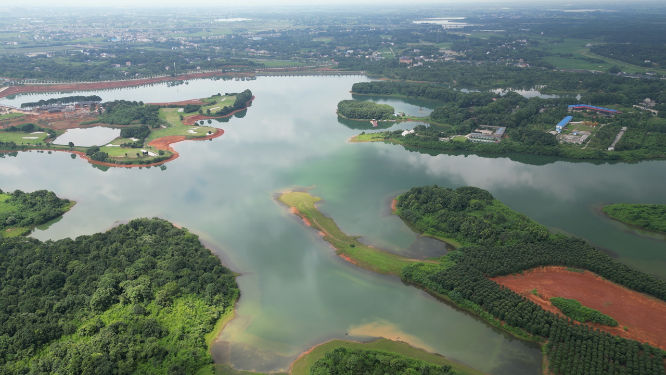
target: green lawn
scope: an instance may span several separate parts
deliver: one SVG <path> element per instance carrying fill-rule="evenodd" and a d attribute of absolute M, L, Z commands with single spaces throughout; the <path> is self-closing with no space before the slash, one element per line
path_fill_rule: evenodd
<path fill-rule="evenodd" d="M 180 120 L 180 115 L 185 115 L 185 112 L 178 112 L 178 108 L 160 108 L 159 110 L 158 117 L 163 120 L 167 122 L 173 126 L 183 126 L 183 124 Z"/>
<path fill-rule="evenodd" d="M 9 119 L 21 117 L 26 115 L 19 113 L 7 113 L 9 114 L 0 115 L 0 121 Z"/>
<path fill-rule="evenodd" d="M 323 42 L 328 43 L 332 41 L 334 39 L 331 37 L 320 37 L 318 38 L 313 38 L 313 41 L 318 42 Z"/>
<path fill-rule="evenodd" d="M 313 364 L 327 353 L 338 347 L 343 347 L 367 350 L 381 350 L 398 354 L 437 365 L 449 365 L 456 371 L 469 375 L 482 375 L 482 372 L 449 360 L 442 356 L 430 353 L 418 348 L 413 347 L 406 343 L 399 341 L 394 341 L 382 338 L 368 343 L 363 343 L 340 340 L 333 340 L 315 347 L 311 352 L 298 359 L 293 365 L 291 375 L 308 375 Z"/>
<path fill-rule="evenodd" d="M 0 131 L 0 141 L 4 142 L 8 142 L 12 141 L 18 144 L 29 144 L 43 143 L 47 137 L 47 133 L 43 132 L 38 134 L 34 134 L 21 132 L 8 132 Z M 27 139 L 24 137 L 38 137 L 35 139 Z"/>
<path fill-rule="evenodd" d="M 211 110 L 211 114 L 214 114 L 218 110 L 226 106 L 233 106 L 236 100 L 236 96 L 213 96 L 215 97 L 208 98 L 208 102 L 213 100 L 217 102 L 216 104 L 206 106 L 202 106 L 202 110 L 205 115 L 208 108 Z M 195 113 L 191 113 L 187 115 L 197 114 Z M 206 101 L 205 99 L 201 99 L 202 101 Z"/>
<path fill-rule="evenodd" d="M 289 206 L 298 209 L 298 215 L 308 220 L 313 228 L 317 229 L 325 233 L 324 240 L 328 242 L 338 250 L 336 254 L 346 257 L 358 266 L 381 274 L 388 274 L 400 276 L 402 268 L 416 261 L 367 246 L 358 241 L 358 237 L 349 236 L 341 231 L 333 219 L 325 217 L 316 207 L 314 204 L 322 199 L 303 192 L 289 192 L 281 195 L 279 200 Z"/>
<path fill-rule="evenodd" d="M 452 139 L 453 141 L 466 142 L 468 140 L 467 137 L 463 136 L 457 136 Z"/>
<path fill-rule="evenodd" d="M 159 129 L 152 131 L 146 141 L 146 143 L 156 139 L 168 136 L 178 135 L 182 135 L 191 138 L 202 137 L 208 134 L 208 132 L 214 133 L 217 129 L 213 127 L 203 126 L 192 126 L 180 125 L 178 126 L 174 126 L 172 127 Z M 188 131 L 193 131 L 193 133 Z"/>

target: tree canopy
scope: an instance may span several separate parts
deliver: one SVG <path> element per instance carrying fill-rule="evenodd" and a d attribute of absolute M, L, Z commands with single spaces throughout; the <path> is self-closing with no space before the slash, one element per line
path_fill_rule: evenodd
<path fill-rule="evenodd" d="M 232 307 L 239 294 L 234 274 L 201 244 L 198 237 L 162 219 L 134 219 L 102 233 L 46 242 L 30 238 L 1 238 L 0 246 L 0 374 L 60 374 L 69 373 L 99 375 L 114 374 L 191 374 L 212 361 L 203 335 L 210 332 L 221 315 Z"/>

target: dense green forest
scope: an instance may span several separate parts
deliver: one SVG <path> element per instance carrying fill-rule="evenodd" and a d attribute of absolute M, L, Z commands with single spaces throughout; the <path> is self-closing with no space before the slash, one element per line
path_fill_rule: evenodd
<path fill-rule="evenodd" d="M 338 103 L 337 110 L 338 114 L 350 119 L 378 119 L 376 120 L 391 118 L 395 111 L 393 107 L 387 104 L 379 104 L 367 101 L 343 100 Z"/>
<path fill-rule="evenodd" d="M 550 236 L 546 227 L 538 224 L 527 217 L 510 209 L 491 195 L 488 191 L 474 187 L 461 187 L 455 190 L 434 186 L 428 186 L 420 188 L 415 188 L 399 197 L 396 207 L 399 215 L 408 220 L 418 228 L 429 234 L 441 237 L 452 238 L 464 245 L 471 244 L 483 244 L 488 246 L 508 244 L 538 242 L 548 240 Z"/>
<path fill-rule="evenodd" d="M 122 125 L 128 125 L 135 121 L 142 124 L 146 124 L 154 128 L 159 126 L 162 122 L 159 118 L 159 106 L 151 105 L 146 105 L 142 102 L 120 100 L 116 100 L 111 102 L 106 102 L 102 104 L 104 111 L 99 117 L 99 122 Z"/>
<path fill-rule="evenodd" d="M 87 96 L 81 95 L 76 95 L 74 96 L 69 96 L 57 98 L 52 98 L 45 100 L 43 99 L 36 102 L 27 102 L 21 104 L 21 108 L 31 108 L 40 106 L 60 104 L 65 104 L 79 102 L 84 101 L 88 101 L 101 102 L 102 100 L 100 96 L 94 95 Z"/>
<path fill-rule="evenodd" d="M 602 313 L 596 310 L 583 306 L 580 302 L 573 299 L 569 299 L 560 297 L 550 298 L 550 302 L 564 313 L 564 315 L 582 323 L 591 322 L 614 327 L 618 325 L 617 321 L 609 316 Z"/>
<path fill-rule="evenodd" d="M 220 263 L 219 259 L 201 244 L 198 237 L 161 219 L 138 219 L 97 234 L 44 242 L 34 239 L 0 239 L 0 272 L 3 289 L 0 293 L 0 374 L 88 374 L 92 375 L 121 374 L 191 374 L 212 362 L 204 337 L 213 327 L 222 314 L 232 307 L 239 294 L 234 274 Z"/>
<path fill-rule="evenodd" d="M 449 85 L 453 87 L 509 87 L 517 89 L 527 89 L 542 85 L 546 86 L 540 91 L 549 92 L 566 92 L 586 94 L 593 94 L 597 104 L 601 105 L 615 103 L 636 104 L 648 97 L 656 100 L 660 103 L 666 103 L 666 80 L 654 79 L 635 79 L 609 74 L 602 74 L 558 71 L 540 68 L 522 68 L 511 65 L 492 63 L 478 65 L 455 62 L 430 62 L 423 66 L 408 67 L 394 59 L 375 61 L 365 61 L 369 59 L 340 58 L 339 67 L 348 70 L 362 70 L 373 76 L 377 76 L 391 79 L 430 82 Z"/>
<path fill-rule="evenodd" d="M 545 310 L 528 299 L 487 278 L 515 273 L 541 266 L 555 265 L 586 269 L 611 281 L 662 300 L 666 300 L 666 282 L 630 268 L 614 260 L 581 239 L 555 235 L 544 241 L 516 243 L 511 245 L 477 245 L 462 247 L 446 255 L 445 260 L 438 265 L 419 263 L 405 267 L 402 271 L 402 279 L 420 285 L 431 291 L 446 296 L 460 306 L 476 313 L 491 324 L 509 331 L 519 336 L 541 341 L 548 339 L 543 352 L 549 357 L 549 369 L 556 374 L 575 374 L 585 369 L 584 373 L 597 374 L 665 374 L 663 350 L 612 335 Z M 398 197 L 398 207 L 403 207 L 405 202 L 424 202 L 411 208 L 415 216 L 431 218 L 421 223 L 430 223 L 431 227 L 423 229 L 426 233 L 435 234 L 441 225 L 427 208 L 429 203 L 449 196 L 462 188 L 452 191 L 432 186 L 414 188 Z M 475 192 L 473 197 L 482 197 L 490 194 L 480 189 L 466 188 L 461 191 L 461 200 L 466 201 L 470 191 Z"/>
<path fill-rule="evenodd" d="M 58 198 L 52 191 L 41 190 L 29 193 L 18 190 L 11 192 L 4 192 L 0 189 L 0 237 L 12 237 L 24 234 L 37 225 L 45 223 L 58 217 L 68 210 L 72 204 L 68 199 L 64 199 Z"/>
<path fill-rule="evenodd" d="M 310 371 L 310 375 L 342 375 L 355 374 L 378 375 L 449 375 L 462 374 L 451 369 L 451 366 L 438 366 L 390 352 L 378 350 L 367 350 L 338 347 L 328 353 L 313 364 Z"/>
<path fill-rule="evenodd" d="M 611 217 L 617 220 L 644 228 L 648 230 L 666 233 L 666 205 L 648 204 L 634 204 L 620 203 L 602 207 L 602 211 Z"/>

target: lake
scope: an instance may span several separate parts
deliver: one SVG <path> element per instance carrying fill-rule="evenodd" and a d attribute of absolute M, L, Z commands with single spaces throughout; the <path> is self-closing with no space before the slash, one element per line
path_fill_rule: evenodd
<path fill-rule="evenodd" d="M 110 168 L 95 166 L 65 153 L 26 152 L 0 159 L 0 178 L 3 190 L 51 190 L 78 203 L 61 219 L 36 231 L 33 236 L 42 240 L 77 236 L 106 230 L 117 222 L 140 217 L 162 217 L 195 232 L 231 269 L 242 274 L 238 279 L 242 294 L 237 309 L 237 318 L 226 327 L 213 349 L 213 358 L 242 370 L 273 371 L 286 369 L 294 358 L 313 345 L 335 338 L 365 340 L 380 336 L 402 340 L 491 374 L 540 374 L 541 352 L 537 346 L 519 341 L 393 277 L 377 275 L 358 268 L 335 255 L 332 248 L 273 198 L 281 191 L 309 187 L 311 193 L 324 199 L 319 208 L 335 219 L 342 230 L 380 248 L 412 256 L 429 256 L 447 251 L 440 243 L 422 241 L 398 217 L 390 215 L 390 199 L 412 187 L 433 184 L 453 188 L 471 184 L 485 189 L 512 208 L 558 232 L 583 237 L 627 265 L 666 279 L 666 243 L 662 237 L 645 234 L 605 217 L 598 211 L 601 205 L 620 202 L 666 204 L 666 162 L 661 160 L 634 163 L 576 162 L 552 157 L 437 154 L 381 143 L 348 144 L 347 140 L 361 131 L 339 119 L 335 112 L 338 100 L 353 98 L 349 91 L 353 83 L 369 80 L 362 76 L 321 76 L 317 77 L 260 77 L 254 81 L 197 80 L 178 86 L 159 85 L 97 92 L 105 101 L 117 99 L 163 102 L 205 97 L 218 92 L 239 92 L 249 87 L 257 97 L 249 109 L 226 122 L 212 122 L 226 131 L 222 137 L 203 142 L 181 142 L 173 145 L 181 157 L 161 168 Z M 435 104 L 386 97 L 383 102 L 405 111 L 433 109 Z M 40 93 L 1 101 L 12 105 L 57 96 Z M 392 129 L 408 128 L 414 124 L 386 124 Z"/>

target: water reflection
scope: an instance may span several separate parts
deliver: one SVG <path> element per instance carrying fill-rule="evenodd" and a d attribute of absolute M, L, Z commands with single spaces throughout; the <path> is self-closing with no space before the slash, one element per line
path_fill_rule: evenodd
<path fill-rule="evenodd" d="M 252 369 L 251 353 L 264 353 L 263 368 L 281 369 L 284 358 L 292 358 L 310 347 L 331 338 L 348 338 L 349 328 L 387 321 L 401 337 L 416 337 L 423 345 L 451 359 L 493 374 L 539 374 L 541 354 L 538 348 L 506 335 L 471 316 L 439 301 L 394 277 L 383 277 L 358 268 L 341 259 L 317 233 L 273 200 L 273 193 L 294 187 L 313 187 L 310 192 L 326 200 L 318 206 L 346 232 L 390 250 L 424 256 L 446 250 L 422 240 L 396 216 L 387 214 L 390 199 L 414 186 L 438 184 L 450 188 L 471 184 L 486 189 L 508 206 L 551 228 L 559 228 L 618 254 L 618 261 L 665 278 L 666 254 L 662 243 L 618 230 L 613 222 L 597 215 L 594 208 L 608 202 L 665 203 L 666 162 L 612 163 L 573 162 L 539 156 L 428 154 L 385 143 L 349 143 L 345 141 L 360 132 L 340 122 L 335 112 L 339 100 L 351 98 L 350 86 L 366 77 L 264 77 L 248 82 L 202 80 L 175 87 L 156 86 L 104 93 L 103 98 L 163 102 L 202 97 L 218 92 L 238 92 L 250 87 L 257 99 L 243 118 L 218 124 L 226 134 L 207 142 L 180 142 L 173 146 L 181 155 L 165 169 L 111 168 L 104 172 L 79 159 L 71 160 L 67 153 L 42 154 L 28 153 L 0 159 L 0 179 L 5 190 L 53 190 L 60 196 L 78 201 L 74 209 L 45 231 L 36 231 L 34 237 L 45 240 L 102 232 L 116 221 L 158 216 L 172 221 L 204 237 L 216 254 L 242 274 L 238 279 L 242 294 L 237 310 L 239 319 L 232 321 L 220 338 L 220 355 L 239 369 Z"/>

